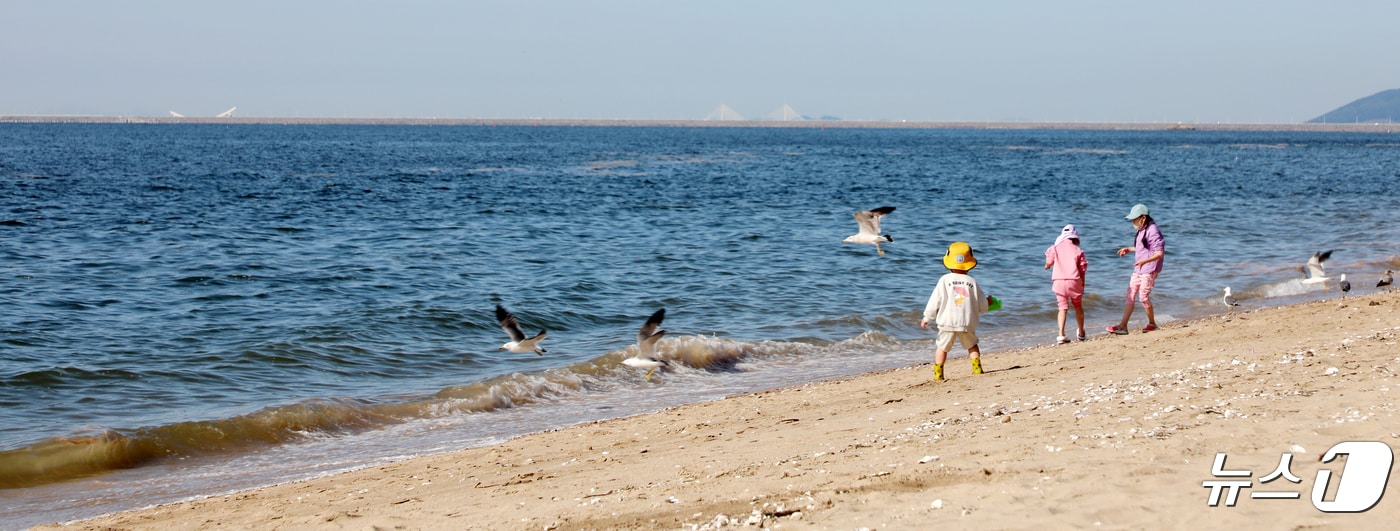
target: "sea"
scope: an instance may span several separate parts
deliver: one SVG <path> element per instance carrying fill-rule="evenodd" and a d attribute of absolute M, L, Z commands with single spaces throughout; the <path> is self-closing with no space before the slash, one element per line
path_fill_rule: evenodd
<path fill-rule="evenodd" d="M 983 315 L 978 331 L 987 368 L 995 368 L 998 352 L 1054 343 L 1057 309 L 1043 255 L 1065 224 L 1076 224 L 1089 263 L 1086 302 L 1089 335 L 1098 336 L 1121 315 L 1132 262 L 1115 251 L 1134 242 L 1129 208 L 1146 203 L 1168 243 L 1154 298 L 1160 323 L 1224 315 L 1222 289 L 1231 286 L 1243 311 L 1342 296 L 1335 281 L 1307 285 L 1299 269 L 1315 251 L 1332 251 L 1326 272 L 1349 275 L 1353 295 L 1371 292 L 1383 269 L 1400 267 L 1400 138 L 1387 133 L 722 127 L 0 123 L 0 529 L 18 529 L 299 480 L 505 441 L 516 436 L 755 391 L 932 362 L 935 333 L 917 325 L 951 242 L 967 241 L 980 263 L 971 273 L 1004 307 Z M 666 308 L 659 356 L 671 364 L 651 375 L 623 364 L 646 317 Z M 495 306 L 508 307 L 529 335 L 548 330 L 542 355 L 499 350 L 508 339 L 495 320 Z M 876 248 L 841 241 L 856 232 L 856 211 L 892 205 L 880 228 L 894 239 Z M 1098 339 L 1139 344 L 1146 315 L 1137 307 L 1129 336 Z"/>

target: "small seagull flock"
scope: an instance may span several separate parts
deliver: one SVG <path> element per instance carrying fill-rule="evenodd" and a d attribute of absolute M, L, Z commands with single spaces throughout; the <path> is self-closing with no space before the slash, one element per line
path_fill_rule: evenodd
<path fill-rule="evenodd" d="M 660 308 L 645 321 L 636 336 L 637 353 L 625 359 L 622 363 L 631 367 L 648 369 L 644 379 L 649 380 L 656 369 L 670 365 L 667 361 L 656 356 L 656 345 L 665 334 L 665 330 L 658 330 L 665 316 L 665 308 Z M 517 353 L 534 353 L 541 356 L 548 351 L 539 345 L 547 336 L 547 330 L 541 330 L 534 337 L 528 337 L 513 314 L 499 303 L 495 309 L 496 318 L 501 328 L 511 340 L 497 349 Z M 893 242 L 893 237 L 880 232 L 880 218 L 894 211 L 895 207 L 885 206 L 874 209 L 856 212 L 854 216 L 859 226 L 859 232 L 842 241 L 849 243 L 873 244 L 879 255 L 884 256 L 884 251 L 879 247 L 879 242 Z"/>
<path fill-rule="evenodd" d="M 1325 271 L 1324 264 L 1331 256 L 1334 250 L 1314 252 L 1304 266 L 1297 266 L 1298 270 L 1304 273 L 1305 277 L 1301 282 L 1305 284 L 1321 284 L 1331 280 Z M 1377 282 L 1376 288 L 1389 288 L 1393 283 L 1393 271 L 1387 268 Z M 1239 305 L 1235 297 L 1231 292 L 1231 288 L 1227 286 L 1224 290 L 1222 301 L 1230 310 Z M 1352 286 L 1345 273 L 1338 276 L 1338 286 L 1344 297 L 1351 290 Z"/>
<path fill-rule="evenodd" d="M 637 333 L 638 350 L 636 354 L 622 361 L 627 366 L 649 369 L 644 379 L 649 380 L 655 369 L 669 365 L 667 361 L 656 357 L 656 343 L 665 335 L 665 330 L 657 330 L 666 315 L 664 307 L 651 315 Z M 515 316 L 498 303 L 495 310 L 498 323 L 512 340 L 500 346 L 498 350 L 504 350 L 515 353 L 526 353 L 533 352 L 540 355 L 548 351 L 538 345 L 546 337 L 547 331 L 542 329 L 536 336 L 528 338 L 519 325 Z"/>

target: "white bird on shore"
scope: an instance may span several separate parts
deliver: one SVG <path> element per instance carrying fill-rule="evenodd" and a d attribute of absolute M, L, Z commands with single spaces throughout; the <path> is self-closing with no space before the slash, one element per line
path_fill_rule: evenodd
<path fill-rule="evenodd" d="M 665 308 L 657 310 L 640 329 L 637 334 L 638 351 L 635 355 L 624 360 L 624 364 L 633 367 L 649 369 L 644 379 L 648 380 L 656 369 L 667 365 L 667 361 L 655 358 L 655 346 L 665 333 L 665 330 L 657 330 L 665 315 Z"/>
<path fill-rule="evenodd" d="M 892 242 L 893 238 L 889 235 L 881 235 L 880 230 L 880 218 L 894 211 L 895 207 L 885 206 L 870 210 L 855 212 L 854 217 L 859 226 L 859 232 L 844 239 L 843 243 L 873 244 L 882 257 L 884 253 L 880 246 L 880 242 Z"/>
<path fill-rule="evenodd" d="M 1344 298 L 1348 292 L 1349 292 L 1351 288 L 1351 284 L 1346 278 L 1346 274 L 1341 274 L 1339 278 L 1339 286 Z"/>
<path fill-rule="evenodd" d="M 1376 285 L 1377 288 L 1387 288 L 1392 285 L 1393 281 L 1392 270 L 1386 269 L 1382 275 Z"/>
<path fill-rule="evenodd" d="M 547 331 L 542 329 L 534 338 L 528 338 L 520 327 L 515 317 L 502 306 L 498 304 L 496 308 L 496 317 L 501 328 L 507 333 L 512 340 L 500 346 L 498 350 L 505 350 L 516 353 L 523 353 L 532 352 L 542 356 L 546 350 L 538 345 L 546 336 Z"/>
<path fill-rule="evenodd" d="M 1329 259 L 1333 251 L 1329 250 L 1324 252 L 1314 252 L 1308 261 L 1305 267 L 1298 268 L 1305 273 L 1306 277 L 1302 282 L 1308 284 L 1322 283 L 1330 279 L 1326 275 L 1323 264 L 1327 260 Z"/>
<path fill-rule="evenodd" d="M 1232 293 L 1231 288 L 1227 286 L 1224 289 L 1224 293 L 1222 301 L 1227 307 L 1227 314 L 1234 309 L 1232 308 L 1239 305 L 1236 299 Z"/>

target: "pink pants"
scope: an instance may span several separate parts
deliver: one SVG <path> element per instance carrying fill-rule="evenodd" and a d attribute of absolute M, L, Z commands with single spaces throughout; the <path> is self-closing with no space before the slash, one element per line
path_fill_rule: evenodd
<path fill-rule="evenodd" d="M 1060 310 L 1068 310 L 1071 304 L 1078 306 L 1082 304 L 1082 299 L 1084 292 L 1084 280 L 1080 279 L 1057 279 L 1052 281 L 1052 290 L 1056 294 L 1058 306 Z"/>
<path fill-rule="evenodd" d="M 1155 284 L 1158 273 L 1152 273 L 1150 274 L 1132 274 L 1127 293 L 1127 304 L 1132 304 L 1135 298 L 1139 300 L 1144 308 L 1152 308 L 1152 304 L 1150 296 Z"/>

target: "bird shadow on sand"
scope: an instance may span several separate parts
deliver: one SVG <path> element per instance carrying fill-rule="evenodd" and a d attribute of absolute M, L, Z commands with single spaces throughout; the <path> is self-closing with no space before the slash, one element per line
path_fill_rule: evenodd
<path fill-rule="evenodd" d="M 989 369 L 984 367 L 984 374 L 992 374 L 996 373 L 1017 370 L 1025 368 L 1020 365 L 1015 365 L 1010 367 L 1002 368 Z"/>

